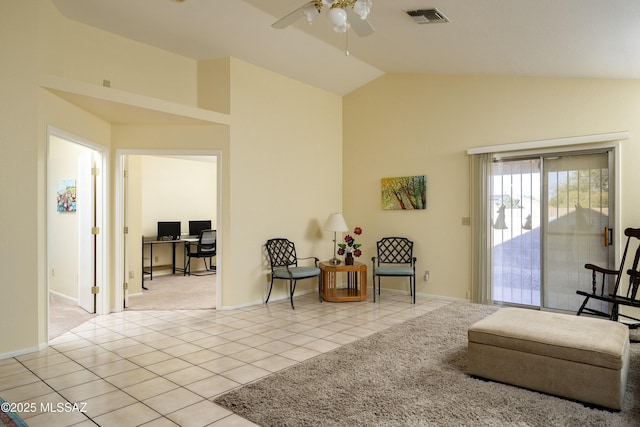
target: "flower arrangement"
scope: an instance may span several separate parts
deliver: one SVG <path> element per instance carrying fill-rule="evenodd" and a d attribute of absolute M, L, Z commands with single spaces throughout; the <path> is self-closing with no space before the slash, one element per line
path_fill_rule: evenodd
<path fill-rule="evenodd" d="M 339 248 L 337 252 L 339 256 L 345 255 L 345 253 L 352 253 L 356 257 L 361 256 L 362 252 L 359 248 L 360 248 L 361 244 L 355 243 L 355 239 L 352 235 L 348 235 L 344 237 L 345 243 L 338 244 Z M 356 235 L 361 235 L 362 231 L 361 227 L 355 227 L 353 233 Z"/>

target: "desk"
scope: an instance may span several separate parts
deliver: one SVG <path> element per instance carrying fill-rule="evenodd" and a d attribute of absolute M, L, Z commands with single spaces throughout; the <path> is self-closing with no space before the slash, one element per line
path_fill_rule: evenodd
<path fill-rule="evenodd" d="M 142 288 L 146 290 L 147 289 L 144 285 L 144 276 L 149 274 L 150 280 L 153 280 L 153 249 L 154 245 L 159 245 L 172 244 L 172 273 L 175 274 L 177 270 L 185 270 L 176 267 L 176 245 L 181 244 L 185 245 L 191 243 L 198 242 L 198 237 L 192 236 L 187 236 L 177 240 L 157 240 L 157 236 L 151 239 L 146 239 L 142 236 Z M 149 266 L 145 267 L 144 263 L 145 245 L 149 246 L 150 259 Z M 183 252 L 183 267 L 184 265 L 184 250 Z M 148 267 L 148 271 L 144 269 Z"/>
<path fill-rule="evenodd" d="M 352 265 L 339 264 L 335 266 L 328 261 L 318 263 L 321 270 L 321 281 L 320 286 L 322 299 L 326 301 L 333 302 L 363 301 L 367 299 L 367 269 L 365 264 L 356 262 Z M 347 288 L 338 288 L 337 277 L 337 273 L 345 273 L 347 277 Z"/>

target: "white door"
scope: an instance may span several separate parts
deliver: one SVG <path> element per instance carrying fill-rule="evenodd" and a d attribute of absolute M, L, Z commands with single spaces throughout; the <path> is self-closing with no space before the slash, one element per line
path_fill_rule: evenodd
<path fill-rule="evenodd" d="M 130 278 L 127 272 L 129 271 L 129 241 L 128 237 L 129 217 L 128 211 L 129 201 L 128 197 L 129 191 L 129 184 L 128 173 L 129 169 L 128 156 L 126 155 L 122 157 L 122 171 L 123 169 L 122 180 L 123 206 L 123 218 L 122 251 L 123 275 L 122 279 L 123 289 L 123 299 L 124 297 L 123 306 L 124 308 L 128 307 L 128 283 Z M 143 277 L 143 273 L 141 273 L 141 277 Z"/>
<path fill-rule="evenodd" d="M 96 298 L 93 289 L 101 289 L 97 278 L 102 276 L 102 263 L 97 261 L 101 259 L 102 237 L 101 232 L 102 211 L 99 207 L 102 186 L 98 167 L 101 157 L 98 152 L 91 151 L 84 154 L 78 159 L 77 205 L 79 234 L 78 251 L 79 260 L 78 265 L 78 305 L 90 313 L 96 313 Z"/>

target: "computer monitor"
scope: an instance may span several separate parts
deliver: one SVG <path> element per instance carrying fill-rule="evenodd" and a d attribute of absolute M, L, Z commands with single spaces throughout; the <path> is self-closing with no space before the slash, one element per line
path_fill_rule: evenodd
<path fill-rule="evenodd" d="M 210 220 L 195 220 L 193 221 L 189 221 L 189 235 L 192 236 L 199 236 L 201 231 L 203 230 L 207 230 L 212 229 L 212 221 Z"/>
<path fill-rule="evenodd" d="M 159 221 L 157 224 L 157 240 L 176 240 L 180 239 L 181 231 L 181 221 Z"/>

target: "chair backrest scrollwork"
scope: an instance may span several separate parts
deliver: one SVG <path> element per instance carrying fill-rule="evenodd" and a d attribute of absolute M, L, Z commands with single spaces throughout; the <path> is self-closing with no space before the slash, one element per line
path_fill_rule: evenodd
<path fill-rule="evenodd" d="M 409 264 L 412 263 L 413 253 L 413 242 L 404 237 L 387 237 L 389 238 L 384 238 L 377 242 L 378 264 L 385 263 L 405 263 Z"/>
<path fill-rule="evenodd" d="M 297 257 L 294 243 L 285 238 L 277 238 L 273 239 L 269 239 L 266 244 L 266 248 L 272 269 L 278 267 L 297 266 Z"/>

